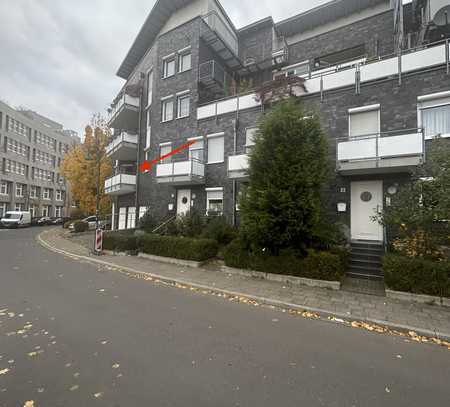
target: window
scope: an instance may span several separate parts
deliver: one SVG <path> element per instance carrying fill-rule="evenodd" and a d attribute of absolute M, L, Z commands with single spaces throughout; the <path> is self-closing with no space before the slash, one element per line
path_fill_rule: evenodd
<path fill-rule="evenodd" d="M 24 190 L 24 185 L 22 184 L 16 184 L 16 197 L 21 198 L 23 198 Z"/>
<path fill-rule="evenodd" d="M 173 112 L 174 104 L 173 99 L 162 100 L 162 121 L 165 122 L 169 121 L 173 119 Z"/>
<path fill-rule="evenodd" d="M 133 229 L 135 228 L 136 214 L 136 208 L 134 207 L 128 207 L 127 225 L 127 229 Z"/>
<path fill-rule="evenodd" d="M 450 137 L 450 91 L 435 94 L 420 96 L 418 98 L 418 127 L 423 128 L 427 139 L 430 139 L 437 136 L 444 137 Z"/>
<path fill-rule="evenodd" d="M 202 162 L 204 161 L 204 143 L 203 139 L 196 139 L 194 144 L 190 145 L 189 148 L 189 159 L 193 159 Z"/>
<path fill-rule="evenodd" d="M 163 61 L 163 78 L 167 78 L 173 76 L 175 73 L 175 57 L 173 56 L 168 56 L 170 57 L 166 57 Z"/>
<path fill-rule="evenodd" d="M 62 200 L 63 195 L 61 190 L 56 190 L 56 200 L 58 201 L 62 201 L 63 199 Z"/>
<path fill-rule="evenodd" d="M 208 164 L 218 163 L 222 163 L 224 160 L 224 133 L 219 133 L 207 136 L 208 138 Z"/>
<path fill-rule="evenodd" d="M 30 198 L 32 198 L 36 199 L 38 196 L 38 187 L 34 186 L 31 186 L 30 189 Z"/>
<path fill-rule="evenodd" d="M 50 189 L 46 188 L 44 188 L 43 193 L 43 199 L 49 200 L 50 198 Z"/>
<path fill-rule="evenodd" d="M 177 118 L 181 118 L 188 117 L 190 113 L 190 96 L 189 94 L 187 95 L 181 95 L 177 97 Z"/>
<path fill-rule="evenodd" d="M 210 215 L 222 215 L 223 211 L 223 188 L 208 188 L 207 190 L 206 188 L 207 196 L 207 214 Z"/>
<path fill-rule="evenodd" d="M 57 206 L 56 208 L 55 206 L 55 217 L 60 218 L 62 215 L 62 208 L 61 206 Z"/>
<path fill-rule="evenodd" d="M 20 122 L 10 117 L 8 117 L 7 124 L 7 131 L 18 134 L 19 135 L 24 137 L 28 137 L 29 128 L 27 126 Z"/>
<path fill-rule="evenodd" d="M 7 138 L 7 144 L 6 142 L 7 152 L 10 152 L 26 157 L 28 156 L 28 151 L 29 147 L 24 144 L 10 138 Z"/>
<path fill-rule="evenodd" d="M 15 211 L 23 211 L 24 209 L 24 204 L 20 203 L 16 203 L 15 207 Z"/>
<path fill-rule="evenodd" d="M 367 137 L 367 136 L 379 134 L 380 130 L 380 105 L 376 105 L 364 106 L 359 108 L 349 109 L 349 138 L 362 137 Z"/>
<path fill-rule="evenodd" d="M 29 210 L 31 214 L 31 217 L 36 217 L 38 213 L 38 209 L 36 205 L 35 206 L 34 204 L 29 206 Z"/>
<path fill-rule="evenodd" d="M 4 181 L 3 180 L 0 184 L 0 195 L 8 195 L 8 182 Z"/>
<path fill-rule="evenodd" d="M 366 56 L 365 46 L 366 45 L 362 44 L 357 46 L 319 57 L 314 60 L 314 64 L 315 68 L 323 68 L 333 66 L 349 61 L 356 61 L 362 59 Z"/>
<path fill-rule="evenodd" d="M 172 150 L 171 142 L 167 144 L 161 144 L 160 147 L 160 157 L 162 157 L 167 154 L 169 154 Z M 160 161 L 164 164 L 169 163 L 170 163 L 172 159 L 172 156 L 168 156 L 170 157 L 167 157 Z"/>
<path fill-rule="evenodd" d="M 258 128 L 257 127 L 253 127 L 251 128 L 247 128 L 246 131 L 246 138 L 245 151 L 247 155 L 251 150 L 255 143 L 255 136 L 258 130 Z"/>
<path fill-rule="evenodd" d="M 147 119 L 146 134 L 146 138 L 145 149 L 149 149 L 150 148 L 151 140 L 151 109 L 147 110 Z"/>
<path fill-rule="evenodd" d="M 13 173 L 19 175 L 25 176 L 27 171 L 27 166 L 24 164 L 14 161 L 10 160 L 6 160 L 5 167 L 5 172 Z"/>
<path fill-rule="evenodd" d="M 191 53 L 190 51 L 188 52 L 184 52 L 179 54 L 179 71 L 180 73 L 183 72 L 190 70 L 192 65 L 191 62 Z"/>
<path fill-rule="evenodd" d="M 147 79 L 147 106 L 149 106 L 152 104 L 153 88 L 153 70 L 151 70 L 148 72 Z"/>
<path fill-rule="evenodd" d="M 274 79 L 278 78 L 279 77 L 292 76 L 296 75 L 297 76 L 304 76 L 309 75 L 310 69 L 309 61 L 304 61 L 304 62 L 284 68 L 281 72 L 278 72 L 274 73 Z"/>
<path fill-rule="evenodd" d="M 48 217 L 50 213 L 50 206 L 48 205 L 43 205 L 42 208 L 42 216 L 44 217 Z"/>
<path fill-rule="evenodd" d="M 4 203 L 0 203 L 0 217 L 3 217 L 6 213 L 8 210 L 8 204 Z"/>

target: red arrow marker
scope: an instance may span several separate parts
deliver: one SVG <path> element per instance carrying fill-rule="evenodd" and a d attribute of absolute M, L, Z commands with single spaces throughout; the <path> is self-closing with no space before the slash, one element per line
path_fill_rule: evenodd
<path fill-rule="evenodd" d="M 192 140 L 185 144 L 184 144 L 168 153 L 160 157 L 149 162 L 149 161 L 145 160 L 140 166 L 140 170 L 141 172 L 145 172 L 150 171 L 153 165 L 158 163 L 164 159 L 173 155 L 179 152 L 188 148 L 192 145 L 196 143 L 196 140 Z"/>

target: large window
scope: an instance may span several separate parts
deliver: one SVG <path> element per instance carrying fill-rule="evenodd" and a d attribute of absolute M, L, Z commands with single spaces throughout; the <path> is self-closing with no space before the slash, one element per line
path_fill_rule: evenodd
<path fill-rule="evenodd" d="M 146 136 L 146 140 L 145 147 L 146 150 L 150 148 L 151 140 L 151 128 L 152 130 L 151 123 L 151 111 L 149 108 L 147 111 Z"/>
<path fill-rule="evenodd" d="M 30 189 L 30 198 L 34 198 L 34 199 L 38 198 L 39 194 L 38 187 L 34 186 L 31 186 Z"/>
<path fill-rule="evenodd" d="M 3 180 L 0 184 L 0 195 L 8 195 L 8 182 L 4 181 Z"/>
<path fill-rule="evenodd" d="M 16 203 L 15 207 L 15 211 L 24 211 L 24 204 L 22 203 Z"/>
<path fill-rule="evenodd" d="M 170 98 L 162 101 L 162 122 L 166 122 L 172 120 L 173 118 L 174 103 L 172 98 Z"/>
<path fill-rule="evenodd" d="M 9 173 L 13 173 L 19 175 L 25 176 L 27 171 L 27 166 L 24 164 L 11 160 L 6 160 L 5 167 L 5 172 Z"/>
<path fill-rule="evenodd" d="M 48 200 L 50 200 L 51 199 L 50 194 L 51 196 L 51 192 L 50 189 L 46 188 L 44 188 L 43 193 L 43 199 Z"/>
<path fill-rule="evenodd" d="M 245 151 L 247 155 L 251 150 L 255 143 L 255 137 L 258 130 L 258 128 L 256 127 L 246 128 L 246 138 Z"/>
<path fill-rule="evenodd" d="M 24 185 L 22 184 L 16 184 L 16 197 L 21 198 L 23 198 L 24 194 Z"/>
<path fill-rule="evenodd" d="M 173 76 L 175 73 L 175 57 L 174 55 L 166 57 L 163 61 L 163 78 L 167 78 Z"/>
<path fill-rule="evenodd" d="M 63 191 L 59 190 L 56 190 L 56 200 L 58 201 L 62 201 L 63 199 Z"/>
<path fill-rule="evenodd" d="M 204 158 L 204 143 L 203 139 L 195 139 L 195 143 L 189 146 L 189 158 L 203 162 Z"/>
<path fill-rule="evenodd" d="M 24 144 L 10 138 L 7 138 L 7 152 L 10 152 L 26 157 L 28 156 L 29 147 Z"/>
<path fill-rule="evenodd" d="M 446 137 L 450 137 L 450 104 L 438 106 L 435 107 L 425 108 L 421 110 L 422 127 L 424 128 L 426 137 L 430 138 L 438 136 Z"/>
<path fill-rule="evenodd" d="M 60 206 L 56 206 L 58 207 L 55 207 L 55 217 L 59 218 L 62 217 L 62 209 L 64 209 Z"/>
<path fill-rule="evenodd" d="M 42 208 L 42 215 L 43 217 L 47 217 L 50 216 L 50 206 L 48 205 L 43 205 Z"/>
<path fill-rule="evenodd" d="M 7 131 L 14 133 L 15 133 L 21 136 L 28 137 L 29 133 L 29 129 L 27 126 L 20 122 L 8 116 L 7 121 Z"/>
<path fill-rule="evenodd" d="M 6 203 L 0 203 L 0 217 L 3 217 L 6 213 L 8 210 L 8 204 Z"/>
<path fill-rule="evenodd" d="M 223 211 L 223 188 L 208 188 L 207 190 L 206 188 L 207 196 L 207 214 L 210 215 L 222 215 Z"/>
<path fill-rule="evenodd" d="M 224 160 L 224 133 L 213 134 L 208 136 L 208 164 L 218 163 L 222 163 Z"/>
<path fill-rule="evenodd" d="M 183 72 L 190 70 L 192 65 L 191 62 L 191 54 L 190 49 L 189 51 L 181 52 L 178 59 L 179 63 L 178 70 L 180 73 Z"/>
<path fill-rule="evenodd" d="M 365 106 L 352 109 L 349 109 L 349 138 L 361 137 L 365 137 L 373 135 L 379 134 L 380 130 L 380 105 L 372 105 L 368 106 Z"/>
<path fill-rule="evenodd" d="M 190 96 L 189 94 L 185 94 L 183 95 L 179 95 L 177 98 L 177 118 L 181 118 L 188 117 L 190 113 Z"/>
<path fill-rule="evenodd" d="M 38 213 L 38 209 L 37 205 L 32 204 L 32 205 L 29 206 L 29 210 L 31 214 L 32 217 L 37 217 Z"/>
<path fill-rule="evenodd" d="M 167 143 L 165 144 L 161 144 L 160 147 L 160 157 L 164 157 L 163 156 L 168 154 L 172 151 L 172 147 L 171 143 Z M 164 164 L 169 163 L 170 163 L 172 159 L 172 156 L 168 156 L 170 157 L 167 157 L 160 161 Z"/>

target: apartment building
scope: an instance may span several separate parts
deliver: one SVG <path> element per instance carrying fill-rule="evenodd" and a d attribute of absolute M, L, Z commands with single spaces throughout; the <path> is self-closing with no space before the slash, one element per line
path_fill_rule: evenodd
<path fill-rule="evenodd" d="M 26 110 L 17 110 L 0 101 L 0 217 L 8 211 L 21 210 L 29 210 L 33 217 L 43 216 L 60 217 L 67 216 L 71 205 L 70 194 L 67 183 L 60 174 L 59 169 L 64 155 L 72 145 L 80 142 L 76 132 L 64 130 L 62 125 L 32 111 Z"/>
<path fill-rule="evenodd" d="M 388 205 L 401 184 L 408 180 L 413 170 L 424 162 L 427 149 L 435 136 L 450 137 L 450 97 L 448 0 L 419 0 L 403 5 L 401 0 L 335 0 L 277 23 L 270 16 L 237 30 L 218 0 L 165 0 L 157 1 L 117 73 L 126 82 L 111 106 L 110 126 L 115 136 L 107 150 L 115 164 L 114 176 L 106 181 L 106 192 L 113 196 L 114 229 L 134 228 L 137 217 L 149 209 L 156 218 L 163 220 L 194 209 L 206 214 L 222 214 L 235 224 L 239 222 L 239 192 L 246 179 L 246 168 L 258 120 L 264 112 L 255 90 L 263 84 L 285 76 L 297 76 L 304 79 L 304 92 L 300 97 L 306 110 L 318 115 L 329 140 L 331 158 L 335 167 L 335 179 L 329 190 L 330 209 L 336 220 L 346 226 L 349 239 L 384 242 L 383 228 L 371 220 L 374 212 Z M 196 141 L 190 148 L 164 160 L 144 174 L 137 173 L 137 164 L 166 154 L 190 140 Z"/>

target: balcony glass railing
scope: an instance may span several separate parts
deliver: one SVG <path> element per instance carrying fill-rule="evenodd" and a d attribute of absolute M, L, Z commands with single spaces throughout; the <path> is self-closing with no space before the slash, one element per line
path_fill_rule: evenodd
<path fill-rule="evenodd" d="M 181 178 L 187 178 L 187 180 L 203 179 L 205 174 L 205 168 L 204 163 L 198 160 L 192 158 L 188 160 L 166 163 L 158 164 L 156 171 L 156 177 L 162 179 L 167 179 L 175 181 Z"/>
<path fill-rule="evenodd" d="M 410 129 L 404 130 L 373 134 L 337 140 L 337 165 L 339 170 L 354 169 L 386 168 L 404 166 L 412 166 L 421 164 L 424 160 L 425 155 L 424 134 L 421 129 Z"/>
<path fill-rule="evenodd" d="M 105 194 L 113 194 L 118 195 L 130 193 L 136 191 L 136 175 L 130 174 L 119 173 L 105 180 Z"/>
<path fill-rule="evenodd" d="M 133 146 L 137 147 L 137 141 L 138 143 L 137 134 L 133 134 L 126 132 L 121 132 L 119 135 L 111 139 L 110 143 L 106 146 L 106 154 L 109 155 L 120 149 L 121 146 Z"/>
<path fill-rule="evenodd" d="M 110 121 L 121 111 L 123 107 L 129 106 L 135 109 L 139 109 L 140 103 L 139 97 L 135 97 L 127 94 L 123 94 L 122 96 L 112 107 L 109 114 L 109 121 Z"/>

